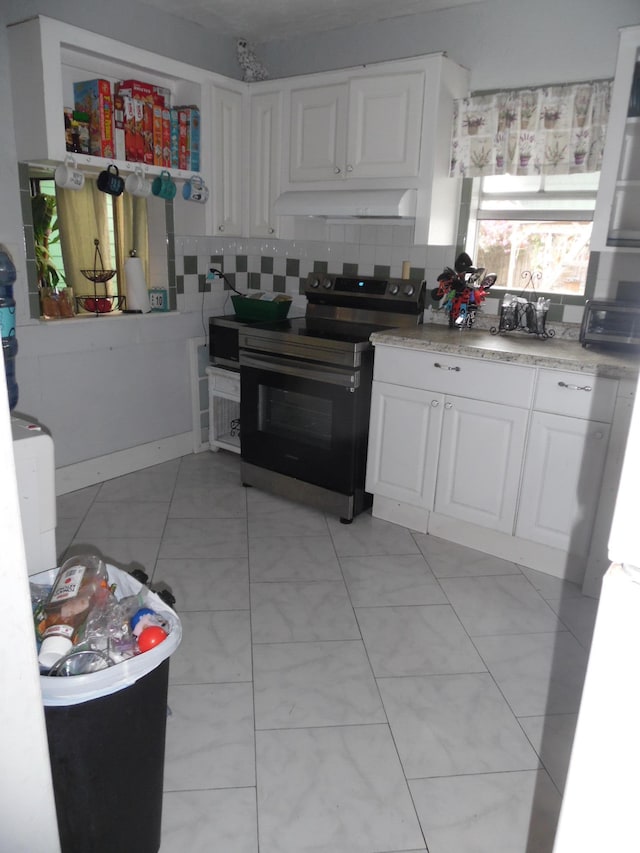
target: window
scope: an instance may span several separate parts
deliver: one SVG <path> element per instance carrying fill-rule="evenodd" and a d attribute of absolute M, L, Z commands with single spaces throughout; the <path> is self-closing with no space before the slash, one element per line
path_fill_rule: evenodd
<path fill-rule="evenodd" d="M 149 246 L 149 222 L 146 199 L 123 195 L 115 197 L 99 191 L 95 181 L 87 178 L 82 190 L 59 189 L 50 175 L 32 176 L 30 182 L 34 241 L 41 314 L 47 318 L 67 317 L 75 314 L 93 313 L 101 302 L 100 312 L 119 311 L 126 306 L 123 270 L 125 261 L 134 247 L 144 266 L 148 266 Z M 108 275 L 94 279 L 93 270 L 99 272 L 110 271 Z"/>
<path fill-rule="evenodd" d="M 598 172 L 562 175 L 524 176 L 501 175 L 473 179 L 470 213 L 466 250 L 474 259 L 477 266 L 497 275 L 497 282 L 493 289 L 522 290 L 524 271 L 532 272 L 537 282 L 536 288 L 544 293 L 580 296 L 584 294 L 590 250 L 590 240 L 599 176 Z"/>

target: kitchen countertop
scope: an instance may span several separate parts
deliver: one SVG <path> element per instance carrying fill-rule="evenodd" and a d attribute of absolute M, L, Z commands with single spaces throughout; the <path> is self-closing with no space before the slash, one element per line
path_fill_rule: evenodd
<path fill-rule="evenodd" d="M 640 368 L 640 354 L 625 351 L 585 348 L 576 340 L 559 337 L 555 337 L 544 340 L 522 332 L 494 335 L 484 329 L 451 329 L 446 325 L 429 322 L 414 328 L 391 329 L 373 333 L 369 338 L 374 345 L 383 345 L 425 351 L 445 352 L 457 355 L 534 366 L 583 372 L 616 379 L 636 379 Z"/>

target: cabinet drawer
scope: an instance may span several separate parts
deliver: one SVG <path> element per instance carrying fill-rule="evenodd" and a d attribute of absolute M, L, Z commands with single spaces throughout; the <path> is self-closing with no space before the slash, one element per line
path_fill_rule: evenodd
<path fill-rule="evenodd" d="M 534 403 L 535 410 L 610 423 L 613 417 L 618 383 L 617 380 L 581 373 L 541 369 L 538 373 Z"/>
<path fill-rule="evenodd" d="M 240 375 L 230 371 L 225 371 L 218 368 L 207 368 L 206 371 L 209 377 L 209 387 L 210 391 L 216 391 L 232 395 L 239 398 L 240 394 Z"/>
<path fill-rule="evenodd" d="M 410 350 L 392 347 L 376 347 L 374 374 L 377 380 L 405 386 L 526 408 L 531 404 L 535 379 L 535 369 L 519 365 L 503 364 L 485 359 L 469 358 L 438 352 Z"/>

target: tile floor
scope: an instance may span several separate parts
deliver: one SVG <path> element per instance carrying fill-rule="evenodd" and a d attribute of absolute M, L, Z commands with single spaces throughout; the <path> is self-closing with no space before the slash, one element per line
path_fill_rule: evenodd
<path fill-rule="evenodd" d="M 362 515 L 349 526 L 321 513 L 240 485 L 238 456 L 223 452 L 188 456 L 58 498 L 59 556 L 91 548 L 122 569 L 140 567 L 172 588 L 183 625 L 183 642 L 171 658 L 162 853 L 497 853 L 551 853 L 596 607 L 577 587 L 483 554 Z"/>

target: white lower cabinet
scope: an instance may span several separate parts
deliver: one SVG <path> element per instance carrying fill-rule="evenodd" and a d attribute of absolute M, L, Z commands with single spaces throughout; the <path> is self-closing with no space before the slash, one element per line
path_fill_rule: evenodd
<path fill-rule="evenodd" d="M 374 494 L 490 528 L 510 533 L 513 529 L 519 480 L 526 434 L 527 410 L 375 381 L 373 386 L 366 489 Z"/>
<path fill-rule="evenodd" d="M 593 563 L 592 575 L 596 578 L 601 561 L 606 569 L 606 539 L 623 448 L 629 403 L 619 380 L 579 372 L 542 368 L 410 348 L 376 345 L 366 489 L 374 495 L 373 516 L 425 533 L 429 533 L 580 584 L 585 576 L 585 565 Z"/>
<path fill-rule="evenodd" d="M 540 412 L 533 412 L 526 456 L 516 531 L 517 536 L 583 556 L 588 552 L 600 491 L 600 486 L 608 448 L 609 424 L 596 421 Z"/>
<path fill-rule="evenodd" d="M 371 413 L 366 488 L 369 492 L 425 509 L 433 508 L 439 445 L 444 407 L 444 395 L 413 388 L 403 387 L 375 381 L 372 390 Z"/>
<path fill-rule="evenodd" d="M 444 406 L 442 436 L 440 444 L 434 510 L 438 513 L 505 533 L 511 533 L 513 529 L 528 416 L 527 410 L 478 400 L 446 396 Z"/>

